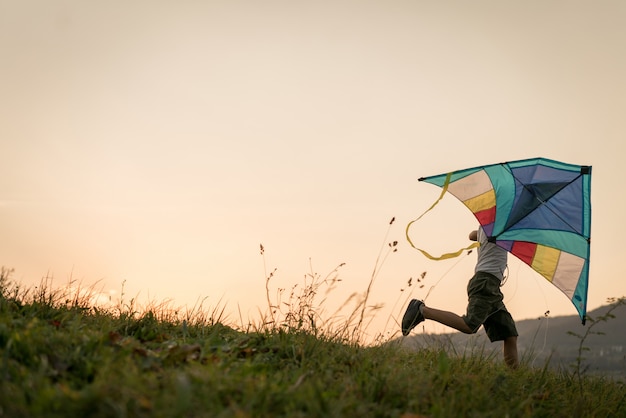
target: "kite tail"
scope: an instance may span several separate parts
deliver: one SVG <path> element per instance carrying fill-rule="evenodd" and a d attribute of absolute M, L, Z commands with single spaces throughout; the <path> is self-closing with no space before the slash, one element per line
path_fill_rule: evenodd
<path fill-rule="evenodd" d="M 454 258 L 459 256 L 465 251 L 477 248 L 480 244 L 476 242 L 470 245 L 455 252 L 447 253 L 443 254 L 439 256 L 434 256 L 430 254 L 424 250 L 414 247 L 416 249 L 422 253 L 426 257 L 432 260 L 438 261 L 443 260 Z"/>
<path fill-rule="evenodd" d="M 477 247 L 480 245 L 478 242 L 474 243 L 467 247 L 461 249 L 455 252 L 447 253 L 440 256 L 434 256 L 425 251 L 421 249 L 416 247 L 412 241 L 409 235 L 409 230 L 412 224 L 420 220 L 424 215 L 430 211 L 442 200 L 444 196 L 447 191 L 450 180 L 452 173 L 448 173 L 445 180 L 441 193 L 437 200 L 423 213 L 419 217 L 408 223 L 406 228 L 405 233 L 407 240 L 411 246 L 422 253 L 426 257 L 432 260 L 438 261 L 452 258 L 460 256 L 464 251 L 472 249 Z"/>

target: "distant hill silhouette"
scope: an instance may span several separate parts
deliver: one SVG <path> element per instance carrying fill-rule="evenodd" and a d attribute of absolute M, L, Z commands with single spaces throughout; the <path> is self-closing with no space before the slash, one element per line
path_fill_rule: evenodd
<path fill-rule="evenodd" d="M 584 327 L 576 314 L 571 316 L 545 317 L 535 319 L 516 321 L 519 334 L 518 342 L 521 359 L 534 366 L 541 367 L 547 364 L 554 368 L 570 370 L 579 355 L 581 338 L 593 322 L 589 319 Z M 612 313 L 615 317 L 599 322 L 590 330 L 594 333 L 586 338 L 583 344 L 585 349 L 581 351 L 586 372 L 613 376 L 626 381 L 626 305 L 620 305 Z M 491 344 L 482 327 L 477 334 L 468 335 L 457 332 L 446 334 L 415 334 L 402 340 L 402 344 L 410 348 L 430 347 L 437 345 L 448 347 L 460 354 L 479 351 L 501 355 L 501 344 Z M 604 316 L 610 308 L 610 304 L 588 312 L 588 317 L 595 320 Z"/>

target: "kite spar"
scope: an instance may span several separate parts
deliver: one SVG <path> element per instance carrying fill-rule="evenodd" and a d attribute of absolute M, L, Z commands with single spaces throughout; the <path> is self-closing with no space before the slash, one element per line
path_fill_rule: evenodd
<path fill-rule="evenodd" d="M 464 169 L 444 174 L 420 178 L 419 180 L 442 187 L 442 195 L 425 213 L 431 210 L 447 192 L 459 199 L 475 216 L 491 242 L 494 242 L 527 264 L 564 293 L 575 306 L 584 326 L 586 317 L 589 269 L 591 213 L 590 189 L 591 185 L 591 166 L 580 166 L 543 158 L 534 158 Z M 426 256 L 433 259 L 450 258 L 460 254 L 465 249 L 435 258 L 423 250 L 419 249 Z M 409 237 L 409 227 L 424 214 L 407 225 L 406 234 L 409 243 L 417 249 Z"/>

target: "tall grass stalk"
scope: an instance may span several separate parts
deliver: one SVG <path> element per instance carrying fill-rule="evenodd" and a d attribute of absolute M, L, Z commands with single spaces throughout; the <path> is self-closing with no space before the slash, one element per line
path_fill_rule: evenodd
<path fill-rule="evenodd" d="M 363 326 L 368 300 L 371 292 L 372 286 L 382 267 L 389 254 L 397 251 L 398 241 L 388 242 L 388 236 L 396 217 L 392 217 L 390 221 L 382 243 L 372 272 L 361 304 L 359 320 L 355 328 L 354 327 L 353 337 L 357 341 L 362 341 L 362 336 L 365 330 Z M 380 259 L 384 252 L 384 258 Z"/>
<path fill-rule="evenodd" d="M 587 317 L 586 320 L 591 323 L 585 327 L 585 332 L 581 334 L 572 331 L 568 331 L 568 334 L 574 336 L 579 340 L 578 349 L 578 353 L 576 360 L 572 366 L 573 370 L 573 374 L 576 378 L 578 383 L 581 395 L 583 395 L 583 375 L 587 370 L 588 366 L 584 366 L 584 362 L 585 358 L 584 353 L 590 349 L 585 345 L 588 338 L 592 335 L 603 335 L 603 332 L 595 331 L 595 329 L 599 324 L 615 318 L 613 312 L 621 306 L 626 305 L 626 297 L 621 297 L 619 298 L 609 298 L 607 302 L 609 303 L 609 308 L 606 313 L 596 318 Z"/>
<path fill-rule="evenodd" d="M 339 277 L 339 271 L 346 263 L 341 263 L 325 276 L 318 274 L 313 268 L 311 260 L 309 260 L 310 271 L 304 275 L 304 281 L 302 285 L 296 284 L 289 289 L 277 288 L 275 299 L 271 295 L 271 282 L 274 277 L 275 269 L 268 274 L 265 258 L 265 246 L 260 245 L 260 253 L 263 259 L 267 305 L 267 313 L 259 312 L 261 320 L 261 326 L 256 326 L 257 331 L 265 326 L 274 329 L 284 328 L 291 330 L 311 332 L 315 335 L 323 335 L 355 344 L 363 343 L 367 329 L 375 317 L 376 312 L 382 308 L 382 304 L 368 305 L 373 285 L 389 255 L 397 251 L 397 241 L 388 242 L 388 235 L 396 218 L 391 218 L 365 290 L 361 295 L 357 292 L 353 293 L 336 309 L 330 315 L 326 310 L 326 304 L 329 294 L 333 292 L 341 281 Z"/>

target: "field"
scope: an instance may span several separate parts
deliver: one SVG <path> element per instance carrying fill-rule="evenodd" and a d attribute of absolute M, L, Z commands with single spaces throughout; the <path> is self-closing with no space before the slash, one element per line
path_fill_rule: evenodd
<path fill-rule="evenodd" d="M 266 416 L 305 417 L 361 416 L 400 417 L 512 416 L 588 417 L 626 416 L 626 391 L 622 383 L 595 376 L 588 376 L 581 370 L 554 372 L 547 367 L 533 368 L 523 362 L 518 371 L 507 370 L 499 357 L 486 353 L 459 354 L 440 345 L 409 351 L 396 341 L 384 341 L 368 346 L 357 343 L 354 331 L 339 333 L 317 328 L 311 321 L 313 307 L 301 303 L 279 318 L 277 313 L 271 314 L 273 321 L 246 330 L 236 329 L 221 322 L 219 312 L 196 310 L 180 315 L 158 306 L 139 312 L 131 303 L 121 304 L 115 309 L 102 310 L 89 305 L 86 298 L 42 286 L 25 290 L 11 281 L 9 271 L 3 270 L 1 275 L 0 320 L 0 417 L 58 417 L 81 416 L 104 417 L 262 417 Z"/>

